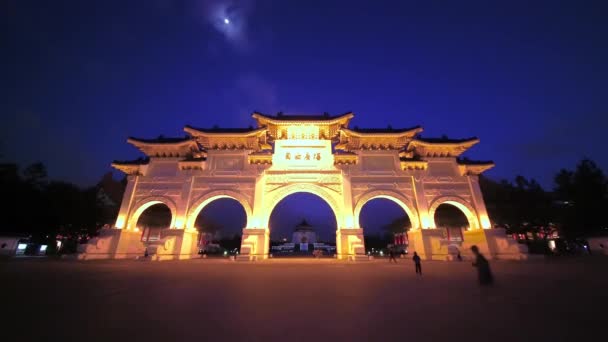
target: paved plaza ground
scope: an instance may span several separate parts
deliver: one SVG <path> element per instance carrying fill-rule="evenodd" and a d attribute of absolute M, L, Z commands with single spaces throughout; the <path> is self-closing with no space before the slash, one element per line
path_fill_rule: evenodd
<path fill-rule="evenodd" d="M 362 263 L 339 262 L 334 260 L 273 260 L 266 262 L 246 263 L 223 260 L 197 260 L 162 262 L 120 261 L 11 260 L 0 262 L 0 276 L 4 288 L 2 299 L 3 322 L 11 322 L 2 331 L 5 338 L 17 332 L 18 340 L 57 341 L 77 340 L 86 341 L 381 341 L 605 341 L 608 335 L 608 258 L 582 257 L 544 259 L 525 262 L 492 262 L 497 282 L 495 287 L 481 291 L 477 284 L 475 271 L 469 262 L 424 262 L 422 277 L 416 277 L 411 261 L 402 259 L 396 266 L 384 260 Z"/>

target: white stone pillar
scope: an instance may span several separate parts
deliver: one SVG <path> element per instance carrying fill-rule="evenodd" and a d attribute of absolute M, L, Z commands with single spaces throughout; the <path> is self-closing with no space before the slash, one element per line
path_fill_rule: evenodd
<path fill-rule="evenodd" d="M 447 248 L 442 248 L 439 241 L 443 238 L 441 230 L 435 229 L 419 229 L 417 230 L 411 230 L 407 232 L 409 247 L 408 245 L 408 250 L 411 256 L 415 251 L 423 260 L 447 260 Z"/>
<path fill-rule="evenodd" d="M 248 261 L 268 259 L 268 256 L 270 247 L 269 238 L 269 232 L 268 228 L 263 229 L 249 228 L 245 228 L 243 231 L 241 247 L 241 253 L 237 259 L 242 260 L 250 260 Z"/>
<path fill-rule="evenodd" d="M 423 174 L 419 171 L 414 171 L 414 175 L 412 177 L 412 188 L 414 193 L 416 208 L 418 212 L 418 216 L 420 221 L 420 226 L 422 229 L 435 228 L 434 218 L 429 217 L 429 206 L 425 194 L 424 185 L 422 179 Z"/>
<path fill-rule="evenodd" d="M 353 204 L 352 191 L 352 186 L 349 172 L 343 170 L 341 176 L 342 183 L 343 205 L 343 213 L 335 213 L 338 215 L 342 215 L 343 217 L 337 219 L 338 229 L 347 228 L 353 228 L 357 226 L 357 223 L 354 222 L 354 208 Z"/>
<path fill-rule="evenodd" d="M 336 250 L 338 259 L 342 260 L 346 259 L 358 261 L 370 260 L 365 253 L 363 229 L 352 229 L 339 229 L 336 233 Z"/>
<path fill-rule="evenodd" d="M 127 175 L 127 184 L 124 192 L 123 197 L 115 225 L 115 228 L 120 229 L 127 228 L 128 230 L 127 224 L 129 220 L 130 211 L 140 176 L 138 175 Z"/>
<path fill-rule="evenodd" d="M 250 209 L 253 213 L 249 228 L 262 228 L 265 214 L 264 201 L 264 193 L 266 180 L 266 176 L 263 172 L 255 178 L 255 186 L 253 192 L 253 207 Z"/>
<path fill-rule="evenodd" d="M 268 215 L 267 210 L 273 210 L 264 206 L 265 178 L 265 174 L 263 171 L 256 179 L 255 188 L 253 198 L 252 219 L 248 221 L 248 226 L 243 231 L 241 246 L 241 252 L 237 260 L 258 260 L 268 258 L 268 254 L 270 248 L 269 231 L 266 220 Z"/>
<path fill-rule="evenodd" d="M 185 178 L 182 187 L 180 196 L 176 204 L 177 207 L 176 212 L 176 218 L 173 220 L 174 224 L 173 228 L 178 229 L 182 229 L 186 228 L 187 216 L 190 208 L 191 194 L 193 185 L 194 177 L 190 176 Z"/>
<path fill-rule="evenodd" d="M 342 213 L 335 213 L 343 217 L 336 217 L 337 221 L 336 242 L 336 251 L 338 259 L 369 260 L 365 253 L 363 228 L 355 229 L 357 225 L 354 221 L 354 217 L 352 191 L 352 186 L 348 172 L 343 170 L 341 175 L 342 185 L 342 204 L 343 208 Z"/>
<path fill-rule="evenodd" d="M 264 170 L 262 173 L 256 177 L 255 185 L 254 190 L 252 208 L 252 219 L 248 222 L 249 226 L 245 228 L 269 228 L 267 227 L 263 227 L 263 223 L 266 215 L 267 208 L 264 207 L 264 195 L 266 178 Z"/>
<path fill-rule="evenodd" d="M 481 190 L 479 184 L 479 175 L 470 175 L 466 177 L 469 187 L 471 193 L 472 203 L 476 211 L 478 220 L 479 220 L 481 228 L 486 229 L 490 229 L 491 225 Z"/>

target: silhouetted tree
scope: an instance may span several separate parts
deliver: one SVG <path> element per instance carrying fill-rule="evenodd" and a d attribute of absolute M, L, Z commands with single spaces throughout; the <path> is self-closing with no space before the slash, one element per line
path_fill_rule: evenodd
<path fill-rule="evenodd" d="M 203 215 L 199 215 L 196 220 L 195 222 L 195 226 L 199 231 L 212 234 L 215 235 L 222 229 L 222 225 L 219 224 L 208 218 Z"/>
<path fill-rule="evenodd" d="M 373 248 L 378 249 L 382 249 L 387 247 L 387 245 L 393 243 L 393 234 L 386 233 L 381 233 L 374 235 L 364 235 L 364 240 L 365 246 L 368 250 Z"/>
<path fill-rule="evenodd" d="M 1 206 L 2 212 L 0 223 L 0 232 L 23 233 L 31 234 L 34 240 L 40 242 L 54 239 L 57 234 L 75 239 L 80 236 L 92 235 L 104 223 L 115 220 L 115 213 L 110 220 L 103 209 L 106 204 L 100 202 L 98 195 L 99 187 L 81 188 L 71 183 L 51 181 L 48 180 L 45 166 L 41 163 L 35 163 L 26 167 L 21 172 L 16 164 L 0 164 L 0 187 L 6 197 L 11 199 Z M 121 197 L 125 187 L 121 185 L 118 191 Z"/>
<path fill-rule="evenodd" d="M 385 232 L 391 235 L 392 235 L 405 232 L 411 228 L 411 224 L 410 220 L 408 216 L 403 216 L 393 220 L 392 222 L 382 227 Z"/>
<path fill-rule="evenodd" d="M 226 249 L 231 251 L 235 249 L 239 249 L 241 245 L 241 236 L 237 234 L 233 234 L 230 238 L 223 238 L 218 241 L 220 245 L 221 246 Z"/>
<path fill-rule="evenodd" d="M 569 238 L 575 238 L 580 237 L 598 232 L 608 225 L 608 220 L 606 217 L 606 211 L 608 208 L 608 181 L 600 168 L 592 161 L 588 159 L 583 159 L 578 164 L 574 171 L 563 169 L 555 176 L 555 192 L 557 197 L 560 201 L 561 207 L 559 211 L 559 218 L 561 225 L 563 235 Z"/>
<path fill-rule="evenodd" d="M 521 233 L 534 231 L 538 230 L 542 227 L 547 227 L 555 218 L 555 209 L 552 203 L 552 194 L 548 193 L 533 179 L 527 179 L 519 174 L 514 180 L 514 184 L 504 179 L 500 182 L 496 182 L 484 177 L 480 177 L 480 183 L 489 215 L 493 222 L 498 225 L 507 228 L 508 232 L 513 233 Z"/>
<path fill-rule="evenodd" d="M 95 187 L 97 206 L 97 212 L 96 214 L 98 223 L 102 225 L 108 224 L 112 225 L 115 221 L 119 211 L 122 199 L 127 182 L 126 176 L 119 180 L 115 180 L 111 172 L 107 172 L 102 178 Z"/>
<path fill-rule="evenodd" d="M 47 182 L 47 173 L 46 168 L 42 162 L 36 162 L 26 167 L 23 172 L 24 181 L 27 183 L 37 187 L 43 187 Z"/>
<path fill-rule="evenodd" d="M 2 209 L 2 213 L 0 221 L 0 230 L 4 232 L 19 232 L 22 224 L 19 220 L 23 213 L 23 209 L 21 205 L 23 204 L 22 196 L 22 192 L 24 189 L 24 184 L 20 178 L 19 169 L 16 164 L 0 164 L 0 186 L 4 198 L 10 200 L 5 200 L 1 207 Z"/>

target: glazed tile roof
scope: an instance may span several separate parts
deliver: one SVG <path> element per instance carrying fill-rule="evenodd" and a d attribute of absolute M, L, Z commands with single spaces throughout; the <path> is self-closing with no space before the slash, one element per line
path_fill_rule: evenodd
<path fill-rule="evenodd" d="M 294 114 L 296 115 L 288 114 L 282 114 L 280 113 L 276 115 L 270 115 L 264 114 L 257 112 L 253 113 L 269 119 L 275 120 L 286 121 L 319 121 L 332 120 L 343 117 L 347 115 L 352 114 L 351 112 L 347 112 L 342 114 L 336 115 L 330 115 L 329 113 L 325 113 L 320 115 L 302 115 Z"/>
<path fill-rule="evenodd" d="M 150 159 L 148 158 L 137 158 L 139 159 L 131 160 L 117 160 L 113 161 L 113 164 L 128 165 L 144 165 L 148 164 Z"/>
<path fill-rule="evenodd" d="M 357 127 L 353 128 L 350 128 L 350 130 L 358 133 L 399 133 L 406 132 L 419 129 L 422 127 L 418 125 L 413 127 L 405 128 L 394 128 L 390 127 L 386 128 L 361 128 Z"/>
<path fill-rule="evenodd" d="M 129 139 L 135 141 L 143 143 L 152 144 L 172 144 L 186 142 L 194 139 L 187 137 L 161 137 L 163 136 L 153 139 L 140 139 L 142 138 L 129 137 Z"/>
<path fill-rule="evenodd" d="M 467 158 L 459 158 L 458 160 L 457 158 L 457 163 L 461 165 L 483 165 L 494 164 L 494 162 L 490 160 L 483 161 L 481 160 L 471 160 Z"/>
<path fill-rule="evenodd" d="M 188 125 L 184 127 L 202 132 L 211 133 L 246 133 L 255 131 L 259 129 L 260 128 L 247 127 L 249 128 L 219 128 L 221 127 L 203 128 L 195 127 Z"/>

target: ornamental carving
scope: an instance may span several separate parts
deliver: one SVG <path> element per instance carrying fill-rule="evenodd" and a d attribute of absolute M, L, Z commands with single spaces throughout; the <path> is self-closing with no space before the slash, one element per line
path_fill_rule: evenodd
<path fill-rule="evenodd" d="M 268 176 L 266 179 L 266 183 L 269 184 L 273 184 L 278 183 L 280 184 L 289 182 L 287 176 L 281 175 L 274 175 L 272 176 Z"/>
<path fill-rule="evenodd" d="M 369 187 L 373 189 L 395 189 L 397 188 L 397 184 L 395 183 L 369 183 Z"/>
<path fill-rule="evenodd" d="M 282 184 L 267 184 L 265 187 L 267 193 L 273 192 L 274 191 L 279 188 L 283 186 Z"/>
<path fill-rule="evenodd" d="M 321 176 L 318 181 L 320 183 L 341 183 L 341 181 L 342 181 L 340 176 L 329 176 L 325 175 L 327 176 Z"/>
<path fill-rule="evenodd" d="M 171 191 L 170 189 L 157 189 L 155 190 L 150 190 L 150 192 L 152 195 L 159 196 L 169 196 L 169 195 Z"/>
<path fill-rule="evenodd" d="M 369 188 L 369 185 L 366 183 L 352 183 L 351 186 L 353 190 L 365 190 Z"/>
<path fill-rule="evenodd" d="M 214 189 L 234 189 L 238 188 L 238 183 L 210 183 L 209 186 L 209 188 Z"/>
<path fill-rule="evenodd" d="M 173 183 L 182 182 L 182 179 L 178 177 L 164 176 L 159 176 L 155 177 L 144 177 L 139 181 L 142 182 L 148 182 L 157 184 L 160 183 Z"/>
<path fill-rule="evenodd" d="M 336 192 L 337 193 L 341 194 L 342 192 L 342 185 L 340 184 L 325 184 L 324 187 L 331 190 Z"/>
<path fill-rule="evenodd" d="M 443 177 L 425 177 L 421 180 L 426 184 L 438 184 L 447 183 L 452 184 L 463 183 L 467 184 L 466 178 L 456 177 L 445 176 Z"/>

